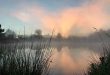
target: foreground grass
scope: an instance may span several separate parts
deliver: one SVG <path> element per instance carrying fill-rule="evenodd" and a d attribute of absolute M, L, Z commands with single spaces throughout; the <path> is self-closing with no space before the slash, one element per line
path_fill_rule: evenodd
<path fill-rule="evenodd" d="M 0 45 L 0 75 L 45 75 L 43 74 L 48 75 L 49 71 L 49 67 L 50 63 L 49 62 L 49 58 L 51 57 L 50 53 L 51 55 L 51 51 L 48 48 L 42 49 L 42 47 L 47 47 L 42 45 L 41 45 L 35 48 L 34 49 L 35 50 L 31 50 L 33 49 L 33 43 L 30 47 L 31 48 L 26 49 L 25 44 L 21 46 L 23 47 L 19 47 L 18 44 L 9 44 L 7 45 L 3 44 L 5 45 Z M 46 49 L 48 49 L 48 53 L 47 51 Z"/>
<path fill-rule="evenodd" d="M 101 60 L 99 62 L 95 62 L 90 64 L 90 66 L 88 70 L 88 75 L 110 75 L 110 54 L 109 50 L 110 48 L 106 48 L 103 50 L 107 50 L 106 51 L 103 56 L 102 55 L 99 59 Z"/>

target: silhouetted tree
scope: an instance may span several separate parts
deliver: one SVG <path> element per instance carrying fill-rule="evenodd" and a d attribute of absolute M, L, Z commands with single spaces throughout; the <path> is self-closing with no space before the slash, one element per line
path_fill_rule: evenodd
<path fill-rule="evenodd" d="M 5 31 L 5 36 L 8 38 L 16 38 L 16 33 L 13 31 L 9 29 L 7 29 L 6 33 Z"/>
<path fill-rule="evenodd" d="M 39 29 L 35 31 L 36 37 L 39 39 L 43 38 L 42 37 L 42 31 Z"/>
<path fill-rule="evenodd" d="M 3 38 L 4 36 L 4 29 L 1 28 L 1 23 L 0 26 L 0 38 Z"/>
<path fill-rule="evenodd" d="M 61 33 L 58 33 L 56 37 L 58 39 L 62 39 L 62 37 Z"/>
<path fill-rule="evenodd" d="M 36 35 L 41 36 L 42 35 L 42 31 L 39 29 L 35 31 Z"/>

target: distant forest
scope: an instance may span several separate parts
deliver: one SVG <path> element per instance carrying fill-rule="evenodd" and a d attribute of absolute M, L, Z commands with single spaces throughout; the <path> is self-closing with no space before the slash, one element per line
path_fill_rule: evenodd
<path fill-rule="evenodd" d="M 52 40 L 59 41 L 59 40 L 62 41 L 63 39 L 63 41 L 78 42 L 91 42 L 89 41 L 93 42 L 106 41 L 110 41 L 110 33 L 109 35 L 110 31 L 110 30 L 105 30 L 107 31 L 101 30 L 95 30 L 97 31 L 93 33 L 88 36 L 82 36 L 84 37 L 79 36 L 81 37 L 77 36 L 72 36 L 72 35 L 67 38 L 64 38 L 59 32 L 56 36 L 50 35 L 42 35 L 42 30 L 39 29 L 35 31 L 35 33 L 29 36 L 25 35 L 26 34 L 21 35 L 17 35 L 16 32 L 15 32 L 12 30 L 8 29 L 6 30 L 2 28 L 1 23 L 0 26 L 0 40 L 1 42 L 5 42 L 20 41 L 25 41 L 23 40 L 27 41 L 31 41 L 35 40 L 33 41 L 46 40 L 52 38 Z"/>

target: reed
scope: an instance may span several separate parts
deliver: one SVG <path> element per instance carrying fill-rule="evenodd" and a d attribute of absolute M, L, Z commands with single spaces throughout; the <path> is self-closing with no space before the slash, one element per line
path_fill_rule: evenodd
<path fill-rule="evenodd" d="M 49 71 L 49 68 L 50 64 L 49 60 L 51 56 L 51 50 L 48 46 L 41 43 L 40 45 L 34 48 L 34 51 L 33 48 L 33 43 L 29 46 L 31 47 L 26 48 L 26 45 L 25 44 L 21 44 L 23 45 L 19 47 L 19 43 L 12 43 L 14 44 L 10 43 L 12 44 L 1 44 L 0 47 L 0 75 L 45 75 L 43 74 L 48 75 Z"/>
<path fill-rule="evenodd" d="M 92 62 L 91 63 L 88 70 L 87 74 L 90 75 L 110 75 L 110 45 L 108 45 L 103 42 L 102 47 L 103 45 L 103 55 L 100 56 L 99 61 L 95 62 L 94 61 Z M 109 37 L 107 38 L 110 38 L 110 35 L 108 33 L 104 32 L 105 35 Z M 103 37 L 102 39 L 104 40 Z M 99 38 L 100 38 L 100 37 L 99 36 Z"/>

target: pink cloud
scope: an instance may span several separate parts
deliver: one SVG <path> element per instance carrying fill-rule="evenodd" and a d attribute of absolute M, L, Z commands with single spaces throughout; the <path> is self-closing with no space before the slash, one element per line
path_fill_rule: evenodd
<path fill-rule="evenodd" d="M 60 32 L 63 36 L 67 36 L 71 34 L 76 35 L 86 35 L 92 32 L 93 31 L 95 31 L 91 28 L 94 27 L 95 27 L 99 29 L 103 28 L 109 23 L 108 18 L 109 20 L 109 15 L 106 14 L 104 10 L 104 4 L 106 3 L 110 0 L 105 1 L 105 3 L 103 1 L 105 0 L 99 1 L 97 0 L 97 2 L 92 4 L 92 3 L 88 5 L 83 5 L 82 7 L 78 7 L 68 8 L 55 12 L 56 13 L 49 12 L 41 8 L 37 7 L 28 8 L 26 12 L 22 11 L 18 11 L 14 13 L 14 16 L 19 19 L 25 22 L 31 22 L 29 21 L 36 23 L 36 21 L 39 21 L 44 29 L 48 32 L 52 31 L 53 27 L 55 27 L 55 31 L 56 33 Z"/>
<path fill-rule="evenodd" d="M 30 19 L 30 15 L 25 12 L 18 12 L 11 14 L 20 20 L 22 20 L 24 22 L 28 22 Z"/>

